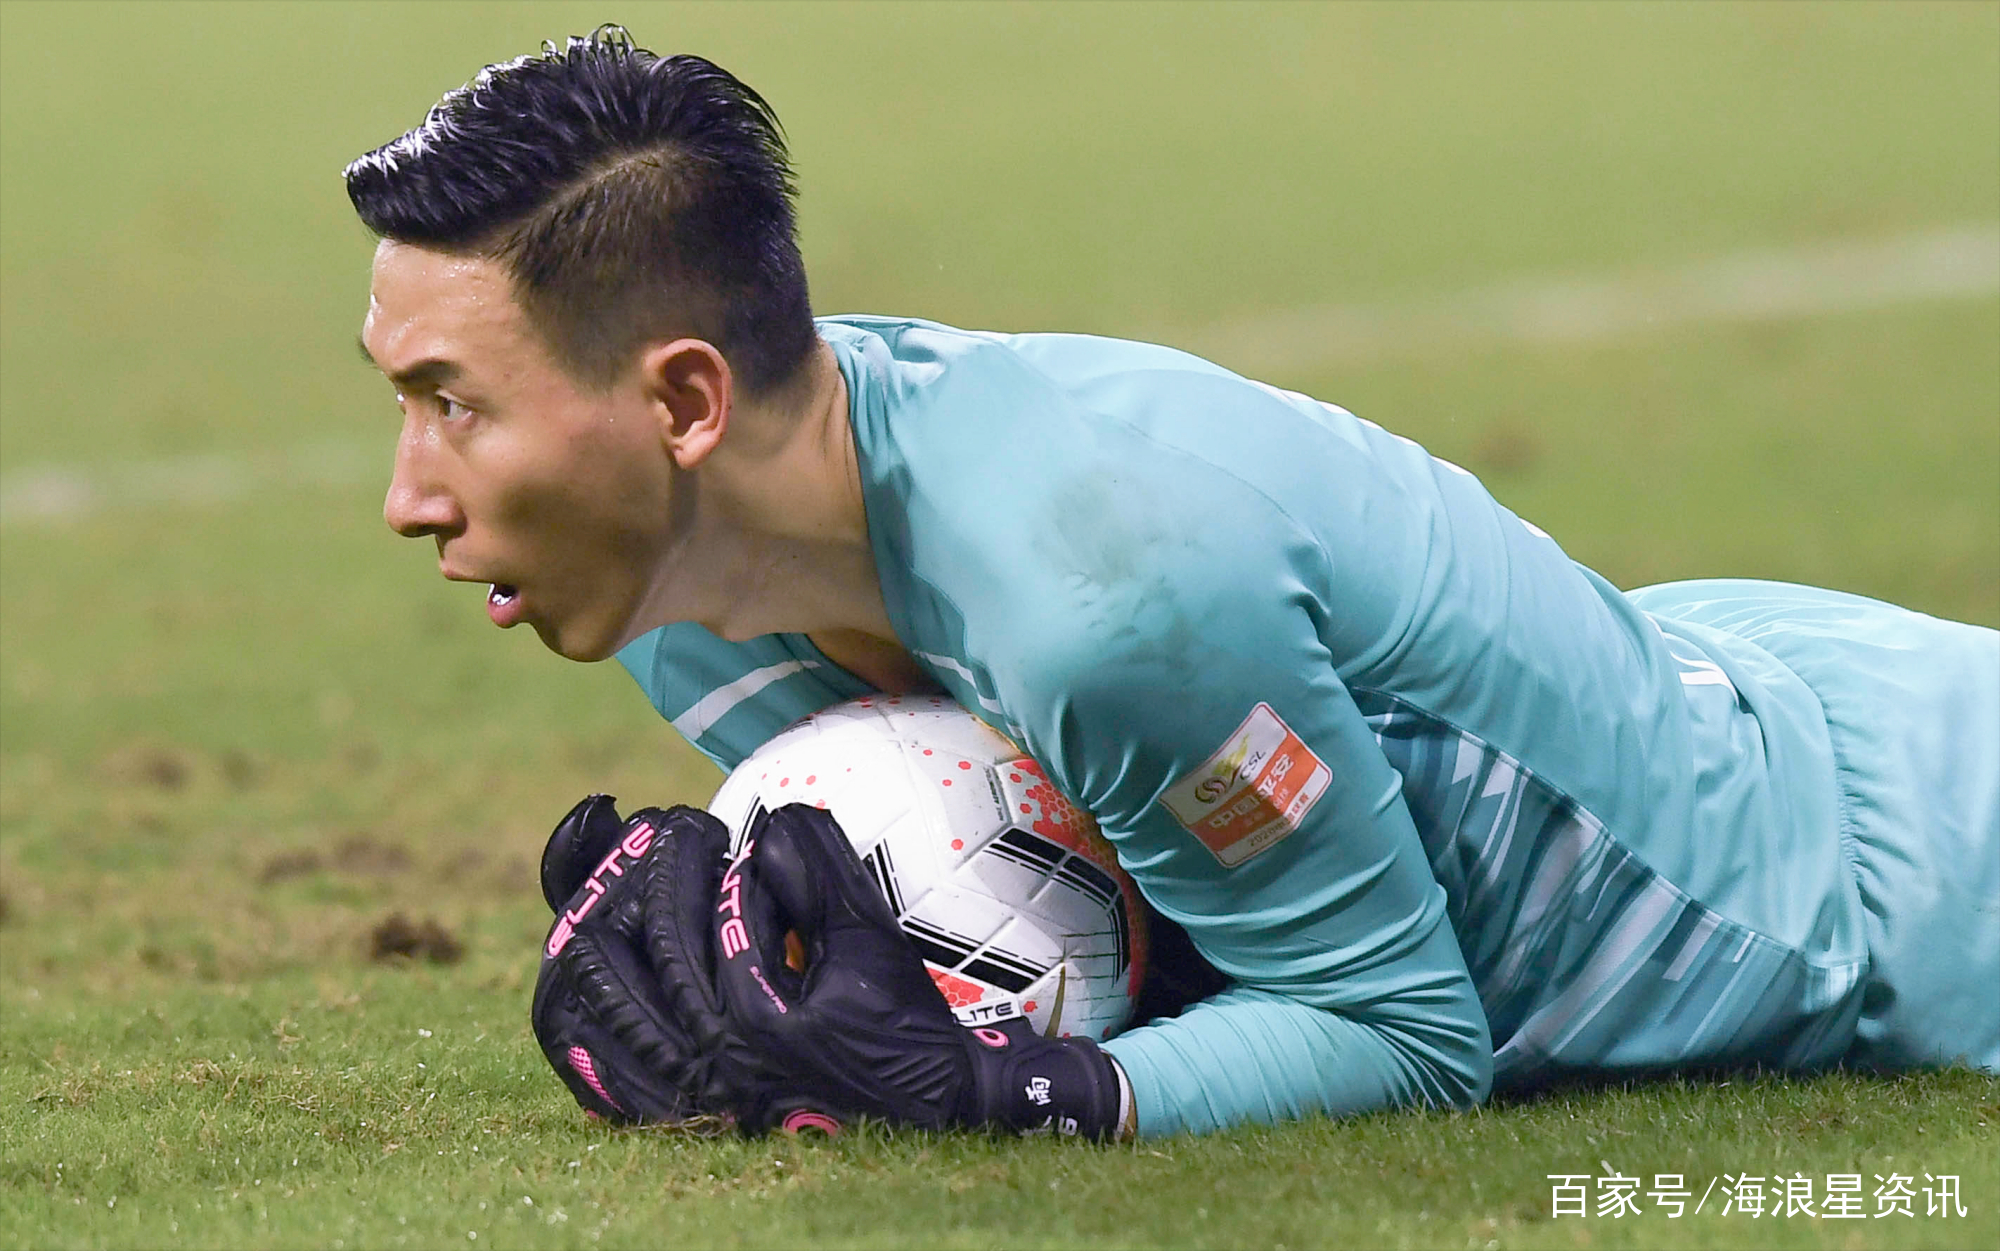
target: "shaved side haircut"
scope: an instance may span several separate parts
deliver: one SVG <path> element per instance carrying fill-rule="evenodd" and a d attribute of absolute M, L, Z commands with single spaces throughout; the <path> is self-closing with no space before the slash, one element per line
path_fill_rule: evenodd
<path fill-rule="evenodd" d="M 746 393 L 778 390 L 799 374 L 817 342 L 796 231 L 796 189 L 778 117 L 760 95 L 723 69 L 695 55 L 660 56 L 634 45 L 621 27 L 606 27 L 530 56 L 485 68 L 472 82 L 445 95 L 416 129 L 350 163 L 344 173 L 348 194 L 363 223 L 380 238 L 498 262 L 510 275 L 523 310 L 564 368 L 585 386 L 607 387 L 646 341 L 687 336 L 706 339 L 721 351 Z"/>

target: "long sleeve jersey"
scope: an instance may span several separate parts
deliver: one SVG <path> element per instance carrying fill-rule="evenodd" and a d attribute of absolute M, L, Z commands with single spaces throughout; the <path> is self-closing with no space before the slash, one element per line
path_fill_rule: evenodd
<path fill-rule="evenodd" d="M 1065 793 L 1094 813 L 1142 892 L 1232 985 L 1175 1018 L 1132 1028 L 1106 1045 L 1132 1078 L 1144 1133 L 1415 1103 L 1468 1106 L 1493 1088 L 1573 1072 L 1752 1061 L 1792 1066 L 1831 1062 L 1851 1038 L 1866 957 L 1853 885 L 1842 866 L 1828 733 L 1814 696 L 1791 670 L 1749 639 L 1648 613 L 1494 500 L 1472 475 L 1369 421 L 1163 347 L 1083 336 L 980 334 L 915 320 L 841 316 L 819 322 L 846 378 L 870 540 L 896 636 L 953 698 L 1037 757 Z M 643 635 L 619 654 L 664 717 L 726 769 L 795 719 L 869 690 L 796 634 L 729 643 L 689 623 Z"/>

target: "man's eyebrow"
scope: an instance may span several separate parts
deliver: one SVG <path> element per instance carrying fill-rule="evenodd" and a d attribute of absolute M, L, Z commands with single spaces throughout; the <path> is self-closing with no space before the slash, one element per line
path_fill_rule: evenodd
<path fill-rule="evenodd" d="M 450 383 L 461 374 L 461 366 L 454 362 L 437 358 L 428 358 L 396 372 L 383 371 L 388 380 L 400 391 L 430 390 Z M 379 369 L 379 365 L 367 348 L 363 339 L 357 336 L 356 345 L 363 360 Z"/>

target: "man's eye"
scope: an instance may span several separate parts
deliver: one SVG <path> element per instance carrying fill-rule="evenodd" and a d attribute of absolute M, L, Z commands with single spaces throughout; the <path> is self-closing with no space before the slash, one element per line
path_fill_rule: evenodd
<path fill-rule="evenodd" d="M 471 415 L 472 411 L 464 404 L 448 397 L 439 396 L 439 402 L 442 419 L 448 423 L 463 421 Z"/>

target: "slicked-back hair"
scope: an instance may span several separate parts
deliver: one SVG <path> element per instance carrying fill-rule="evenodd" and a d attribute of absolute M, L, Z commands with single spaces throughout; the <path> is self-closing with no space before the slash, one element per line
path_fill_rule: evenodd
<path fill-rule="evenodd" d="M 622 29 L 610 27 L 489 68 L 433 106 L 422 125 L 348 165 L 344 176 L 349 197 L 365 225 L 379 237 L 447 252 L 493 259 L 509 272 L 524 313 L 568 373 L 587 386 L 608 386 L 642 344 L 657 338 L 694 336 L 716 345 L 747 393 L 768 392 L 795 378 L 816 344 L 804 267 L 796 240 L 795 186 L 780 125 L 770 106 L 752 89 L 706 59 L 689 55 L 661 57 L 633 45 Z"/>

